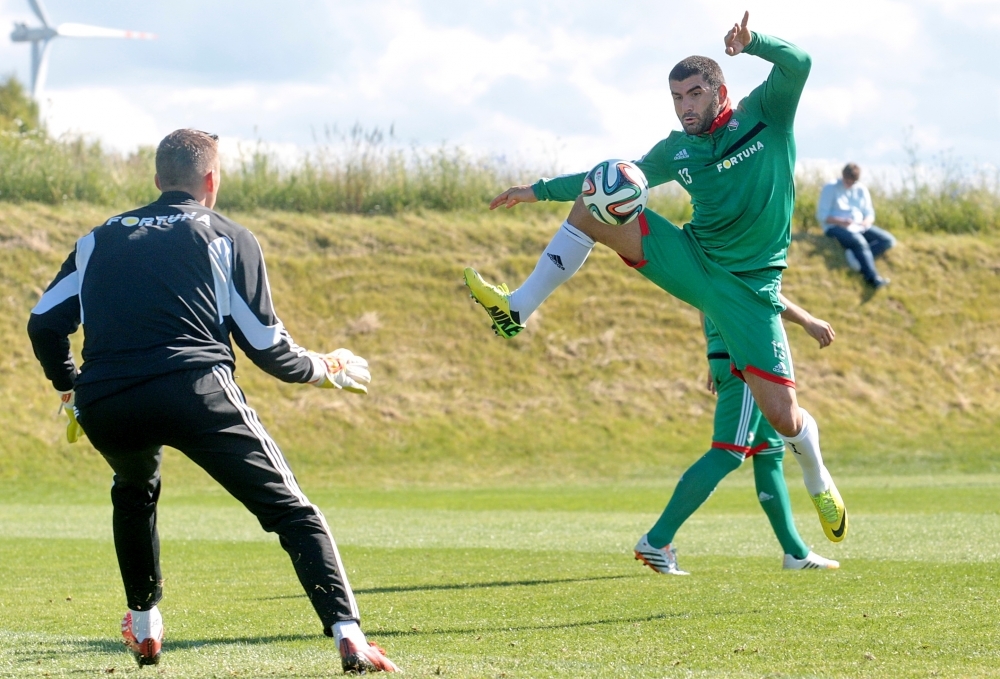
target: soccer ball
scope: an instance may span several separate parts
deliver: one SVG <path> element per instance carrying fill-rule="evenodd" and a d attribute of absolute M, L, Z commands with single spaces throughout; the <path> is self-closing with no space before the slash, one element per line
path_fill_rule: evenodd
<path fill-rule="evenodd" d="M 583 202 L 594 217 L 605 224 L 614 225 L 621 225 L 631 222 L 644 211 L 648 198 L 648 183 L 643 173 L 637 165 L 629 161 L 617 159 L 610 159 L 597 164 L 585 177 L 582 187 Z"/>

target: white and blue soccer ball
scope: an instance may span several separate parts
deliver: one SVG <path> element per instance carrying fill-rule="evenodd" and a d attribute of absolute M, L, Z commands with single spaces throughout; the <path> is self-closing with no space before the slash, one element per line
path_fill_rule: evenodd
<path fill-rule="evenodd" d="M 636 219 L 645 209 L 648 199 L 648 183 L 643 173 L 635 163 L 619 159 L 610 159 L 597 164 L 585 177 L 582 188 L 582 198 L 585 205 L 594 217 L 605 224 L 614 225 L 623 225 Z"/>

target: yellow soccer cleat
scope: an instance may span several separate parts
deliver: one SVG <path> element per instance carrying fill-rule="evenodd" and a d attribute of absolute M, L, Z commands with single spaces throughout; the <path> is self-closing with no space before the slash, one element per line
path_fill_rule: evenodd
<path fill-rule="evenodd" d="M 505 283 L 497 286 L 487 283 L 473 268 L 465 268 L 464 273 L 465 284 L 470 289 L 470 296 L 486 310 L 490 317 L 496 334 L 507 339 L 513 338 L 526 327 L 519 322 L 516 312 L 511 311 L 509 302 L 510 298 L 510 293 Z"/>
<path fill-rule="evenodd" d="M 839 542 L 845 538 L 848 530 L 848 519 L 846 509 L 840 494 L 835 485 L 831 480 L 829 489 L 813 496 L 812 500 L 817 510 L 823 530 L 830 541 Z"/>

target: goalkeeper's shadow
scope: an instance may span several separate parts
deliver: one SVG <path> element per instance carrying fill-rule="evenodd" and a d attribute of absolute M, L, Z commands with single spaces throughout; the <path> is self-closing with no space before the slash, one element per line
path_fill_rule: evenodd
<path fill-rule="evenodd" d="M 362 588 L 354 589 L 354 594 L 376 594 L 462 590 L 486 589 L 495 588 L 541 586 L 553 584 L 579 583 L 637 578 L 645 574 L 635 575 L 614 575 L 574 578 L 529 579 L 518 580 L 478 582 L 468 583 L 447 583 L 425 584 Z M 305 598 L 305 594 L 290 594 L 267 597 L 255 597 L 254 600 L 262 601 L 301 598 Z"/>

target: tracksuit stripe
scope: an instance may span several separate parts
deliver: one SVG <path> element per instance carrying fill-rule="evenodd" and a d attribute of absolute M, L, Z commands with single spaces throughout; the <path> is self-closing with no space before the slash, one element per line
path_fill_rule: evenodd
<path fill-rule="evenodd" d="M 735 441 L 737 445 L 743 446 L 747 445 L 748 430 L 754 403 L 752 395 L 744 382 L 743 387 L 743 397 L 741 409 L 741 413 Z"/>
<path fill-rule="evenodd" d="M 262 444 L 265 453 L 272 464 L 281 475 L 286 487 L 304 505 L 309 506 L 309 502 L 296 483 L 277 446 L 268 435 L 257 417 L 256 412 L 246 404 L 242 392 L 233 380 L 228 367 L 217 366 L 212 369 L 223 387 L 229 400 L 240 413 L 244 422 L 255 436 Z"/>
<path fill-rule="evenodd" d="M 235 382 L 228 366 L 215 366 L 213 371 L 222 386 L 229 400 L 239 412 L 246 425 L 261 443 L 266 456 L 282 477 L 284 484 L 302 504 L 311 508 L 318 517 L 330 542 L 337 569 L 340 575 L 352 614 L 356 620 L 360 621 L 360 611 L 351 587 L 335 540 L 323 513 L 317 506 L 309 501 L 297 484 L 291 470 L 276 444 L 267 433 L 253 408 L 247 404 L 241 390 Z"/>

